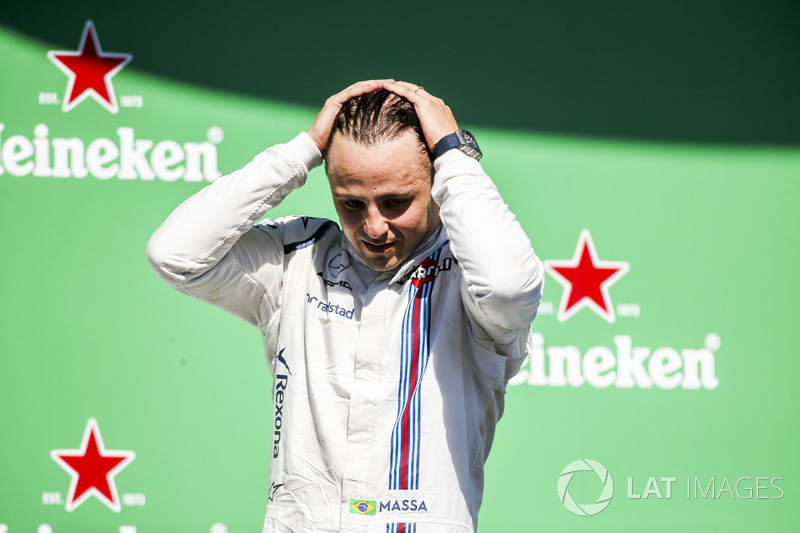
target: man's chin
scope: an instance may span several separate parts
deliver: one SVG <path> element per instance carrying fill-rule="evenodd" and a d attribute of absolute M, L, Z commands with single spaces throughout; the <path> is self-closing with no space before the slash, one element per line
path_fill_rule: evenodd
<path fill-rule="evenodd" d="M 399 262 L 395 253 L 397 248 L 393 246 L 382 252 L 377 252 L 371 249 L 362 241 L 358 241 L 353 244 L 360 257 L 366 266 L 372 270 L 379 272 L 389 272 L 398 266 Z"/>
<path fill-rule="evenodd" d="M 364 249 L 359 249 L 359 253 L 366 266 L 375 271 L 380 272 L 388 272 L 397 268 L 401 262 L 395 254 L 376 254 Z"/>
<path fill-rule="evenodd" d="M 372 270 L 379 272 L 388 272 L 393 270 L 398 266 L 399 262 L 395 260 L 394 256 L 388 258 L 371 256 L 366 257 L 362 253 L 362 258 L 367 267 L 368 267 Z"/>

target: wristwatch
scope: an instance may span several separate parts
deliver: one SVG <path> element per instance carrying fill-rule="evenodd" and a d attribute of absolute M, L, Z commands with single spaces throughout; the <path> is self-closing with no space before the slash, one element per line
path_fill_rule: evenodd
<path fill-rule="evenodd" d="M 464 129 L 460 129 L 455 132 L 444 137 L 438 141 L 434 148 L 433 152 L 436 159 L 446 152 L 452 149 L 458 149 L 464 153 L 477 160 L 481 158 L 482 154 L 474 137 L 470 132 Z"/>

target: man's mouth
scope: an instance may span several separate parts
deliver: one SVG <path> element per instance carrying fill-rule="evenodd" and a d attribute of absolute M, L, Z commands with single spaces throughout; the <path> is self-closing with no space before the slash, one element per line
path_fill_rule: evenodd
<path fill-rule="evenodd" d="M 371 243 L 367 241 L 362 240 L 367 250 L 372 253 L 379 254 L 386 253 L 394 247 L 394 242 L 379 244 Z"/>

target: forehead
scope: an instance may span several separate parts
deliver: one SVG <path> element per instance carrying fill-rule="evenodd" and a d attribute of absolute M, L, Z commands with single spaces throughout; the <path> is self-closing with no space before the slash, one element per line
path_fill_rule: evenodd
<path fill-rule="evenodd" d="M 327 156 L 327 172 L 334 195 L 359 194 L 392 194 L 430 189 L 431 181 L 431 164 L 426 154 L 422 153 L 419 141 L 414 133 L 406 132 L 395 139 L 370 145 L 366 145 L 337 134 L 331 143 Z"/>

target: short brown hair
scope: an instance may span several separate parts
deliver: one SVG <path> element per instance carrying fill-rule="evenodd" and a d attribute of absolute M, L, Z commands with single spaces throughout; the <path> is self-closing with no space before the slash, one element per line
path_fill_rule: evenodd
<path fill-rule="evenodd" d="M 389 141 L 398 137 L 407 131 L 412 130 L 416 135 L 420 145 L 420 151 L 425 153 L 432 161 L 433 155 L 428 148 L 414 105 L 407 100 L 385 89 L 378 90 L 355 97 L 344 104 L 335 119 L 328 140 L 329 149 L 335 134 L 341 134 L 352 140 L 365 145 L 372 145 Z"/>

